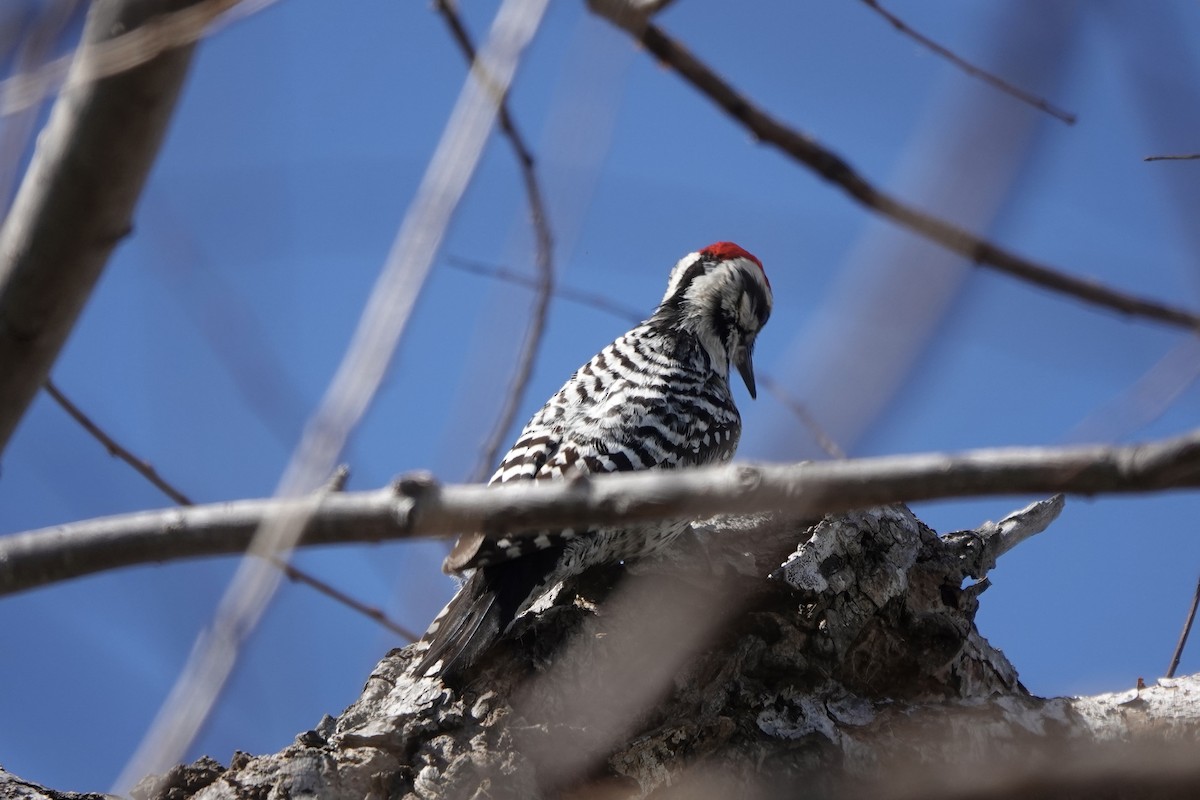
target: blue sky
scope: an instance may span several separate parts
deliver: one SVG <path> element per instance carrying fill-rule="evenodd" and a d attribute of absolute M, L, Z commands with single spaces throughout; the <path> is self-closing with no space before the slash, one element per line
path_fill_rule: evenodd
<path fill-rule="evenodd" d="M 1114 316 L 964 263 L 873 216 L 750 135 L 578 3 L 554 2 L 516 78 L 512 111 L 539 156 L 562 282 L 650 311 L 676 258 L 717 239 L 733 239 L 762 258 L 775 290 L 775 312 L 757 347 L 757 368 L 788 386 L 854 455 L 1148 439 L 1195 427 L 1200 349 L 1179 332 Z M 261 496 L 273 490 L 300 429 L 334 370 L 464 78 L 464 65 L 440 19 L 425 3 L 361 0 L 352 5 L 283 0 L 204 41 L 130 237 L 116 253 L 53 373 L 60 387 L 110 432 L 199 502 Z M 1146 295 L 1200 309 L 1197 162 L 1143 163 L 1146 154 L 1200 151 L 1200 69 L 1186 43 L 1200 40 L 1200 7 L 1182 0 L 1149 4 L 1036 0 L 889 3 L 914 27 L 1078 114 L 1071 128 L 973 80 L 897 33 L 861 3 L 687 1 L 664 13 L 660 24 L 762 106 L 834 148 L 880 186 L 1040 261 Z M 207 559 L 100 575 L 0 600 L 0 764 L 24 777 L 67 790 L 105 790 L 149 724 L 233 571 L 233 559 Z M 1119 690 L 1164 672 L 1200 568 L 1194 493 L 1070 501 L 1057 524 L 1000 561 L 978 619 L 981 632 L 1006 652 L 1031 690 L 1044 696 Z M 505 142 L 494 139 L 452 227 L 381 394 L 345 454 L 353 488 L 375 488 L 405 470 L 430 469 L 446 481 L 467 476 L 496 417 L 526 322 L 528 291 L 453 269 L 454 257 L 533 270 L 520 176 Z M 192 755 L 272 751 L 353 700 L 372 666 L 397 639 L 301 586 L 284 586 Z M 0 477 L 0 534 L 168 504 L 42 396 L 5 452 Z M 440 543 L 305 550 L 298 564 L 421 630 L 454 589 L 440 571 Z M 557 301 L 521 421 L 628 322 L 598 310 Z M 766 392 L 753 402 L 742 393 L 743 458 L 785 461 L 821 457 L 808 433 Z M 941 531 L 972 527 L 1022 505 L 1027 497 L 921 504 L 917 513 Z M 484 32 L 496 3 L 463 3 L 471 30 Z M 1200 670 L 1200 649 L 1192 647 L 1180 672 Z"/>

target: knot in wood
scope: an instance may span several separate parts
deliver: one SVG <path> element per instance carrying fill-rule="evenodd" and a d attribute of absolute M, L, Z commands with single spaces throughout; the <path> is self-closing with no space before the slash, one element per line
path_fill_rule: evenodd
<path fill-rule="evenodd" d="M 751 491 L 761 486 L 763 478 L 759 468 L 752 466 L 743 465 L 736 468 L 735 473 L 735 481 L 740 488 L 745 491 Z"/>
<path fill-rule="evenodd" d="M 417 471 L 398 477 L 393 483 L 393 489 L 397 495 L 416 499 L 438 488 L 440 483 L 430 471 Z"/>

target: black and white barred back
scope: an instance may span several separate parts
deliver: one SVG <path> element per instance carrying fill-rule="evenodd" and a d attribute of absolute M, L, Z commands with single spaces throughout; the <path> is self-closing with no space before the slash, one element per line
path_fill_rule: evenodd
<path fill-rule="evenodd" d="M 756 391 L 751 358 L 756 335 L 769 317 L 773 301 L 770 286 L 759 260 L 732 242 L 719 242 L 682 258 L 672 270 L 663 300 L 653 315 L 602 350 L 573 374 L 563 387 L 532 417 L 490 482 L 568 478 L 572 475 L 696 466 L 729 460 L 736 451 L 742 424 L 728 382 L 730 367 L 737 368 L 753 398 Z M 450 678 L 462 673 L 537 600 L 560 581 L 595 565 L 646 557 L 669 545 L 688 525 L 684 521 L 582 531 L 556 530 L 518 538 L 485 538 L 483 531 L 461 536 L 444 564 L 444 571 L 469 576 L 456 595 L 434 621 L 417 647 L 424 651 L 415 673 Z"/>

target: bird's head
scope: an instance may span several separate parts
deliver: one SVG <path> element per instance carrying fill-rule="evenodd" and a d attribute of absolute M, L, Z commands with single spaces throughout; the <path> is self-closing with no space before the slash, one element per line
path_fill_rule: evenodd
<path fill-rule="evenodd" d="M 731 365 L 741 374 L 752 397 L 757 397 L 752 358 L 756 336 L 769 317 L 772 307 L 772 291 L 760 260 L 733 242 L 718 242 L 683 257 L 671 272 L 666 293 L 653 319 L 677 330 L 693 334 L 707 351 L 715 367 L 727 377 Z"/>

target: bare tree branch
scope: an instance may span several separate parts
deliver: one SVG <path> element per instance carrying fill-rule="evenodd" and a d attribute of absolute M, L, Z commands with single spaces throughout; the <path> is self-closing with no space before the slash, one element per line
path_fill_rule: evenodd
<path fill-rule="evenodd" d="M 553 287 L 553 293 L 557 298 L 597 309 L 637 325 L 646 319 L 647 313 L 615 301 L 605 295 L 555 283 Z M 508 267 L 455 256 L 447 256 L 446 261 L 448 266 L 468 273 L 500 280 L 532 289 L 537 289 L 539 284 L 538 280 Z"/>
<path fill-rule="evenodd" d="M 1064 294 L 1095 306 L 1193 331 L 1200 330 L 1200 315 L 1187 309 L 1113 289 L 1097 281 L 1068 274 L 1024 258 L 947 221 L 917 209 L 875 187 L 839 155 L 807 135 L 790 128 L 755 105 L 678 42 L 639 15 L 613 13 L 610 2 L 589 1 L 589 7 L 628 32 L 657 59 L 674 70 L 760 140 L 774 146 L 841 189 L 860 204 L 982 266 L 988 267 L 1057 293 Z"/>
<path fill-rule="evenodd" d="M 785 387 L 781 384 L 770 374 L 762 373 L 760 380 L 763 387 L 797 418 L 808 431 L 820 448 L 832 458 L 843 459 L 847 457 L 847 453 L 828 433 L 806 406 L 790 394 Z"/>
<path fill-rule="evenodd" d="M 0 538 L 0 595 L 104 570 L 141 563 L 242 551 L 262 520 L 312 510 L 303 541 L 308 545 L 452 536 L 464 530 L 486 530 L 492 536 L 517 535 L 530 530 L 672 518 L 702 518 L 716 514 L 779 511 L 802 517 L 894 503 L 955 497 L 1061 492 L 1078 494 L 1135 493 L 1200 487 L 1200 430 L 1186 435 L 1139 445 L 1104 447 L 982 449 L 955 455 L 938 453 L 781 465 L 745 465 L 610 475 L 572 481 L 501 486 L 439 485 L 426 475 L 400 480 L 394 488 L 299 499 L 249 500 L 106 517 Z"/>
<path fill-rule="evenodd" d="M 960 57 L 948 48 L 927 37 L 909 26 L 902 19 L 883 7 L 875 0 L 861 0 L 868 6 L 885 19 L 901 33 L 908 36 L 923 46 L 954 64 L 969 75 L 984 81 L 999 90 L 1070 125 L 1074 125 L 1078 118 L 1074 114 L 1059 108 L 1040 96 L 1021 89 Z"/>
<path fill-rule="evenodd" d="M 481 481 L 487 478 L 496 463 L 500 449 L 504 444 L 526 394 L 534 365 L 544 334 L 550 302 L 554 289 L 553 240 L 532 153 L 513 120 L 506 99 L 501 99 L 498 109 L 498 126 L 510 144 L 521 171 L 535 238 L 535 264 L 539 276 L 535 284 L 535 298 L 525 338 L 502 410 L 483 448 L 479 462 L 473 474 L 474 480 Z M 437 0 L 435 6 L 446 21 L 454 38 L 473 69 L 477 69 L 475 45 L 451 0 Z"/>
<path fill-rule="evenodd" d="M 47 392 L 77 423 L 102 444 L 112 456 L 122 460 L 174 502 L 182 506 L 191 506 L 195 503 L 184 493 L 160 476 L 150 463 L 138 457 L 114 439 L 59 390 L 53 382 L 48 380 L 45 386 Z M 268 559 L 290 579 L 306 585 L 329 598 L 369 618 L 410 641 L 415 641 L 418 637 L 414 632 L 390 619 L 381 609 L 359 601 L 328 583 L 272 555 Z M 329 488 L 333 491 L 341 491 L 347 473 L 343 471 L 334 476 L 337 483 Z"/>
<path fill-rule="evenodd" d="M 328 598 L 374 621 L 381 626 L 397 634 L 408 642 L 415 642 L 419 637 L 418 633 L 394 621 L 381 608 L 363 602 L 305 571 L 275 557 L 268 559 L 290 579 L 308 586 Z"/>
<path fill-rule="evenodd" d="M 1200 153 L 1195 154 L 1162 155 L 1146 156 L 1143 160 L 1149 162 L 1155 161 L 1176 160 L 1200 160 Z"/>
<path fill-rule="evenodd" d="M 1166 673 L 1166 678 L 1173 678 L 1178 667 L 1199 607 L 1200 607 L 1200 581 L 1198 581 L 1195 593 L 1179 639 L 1171 660 L 1169 668 Z"/>
<path fill-rule="evenodd" d="M 0 452 L 4 449 L 22 415 L 49 374 L 50 368 L 117 242 L 130 231 L 133 209 L 162 139 L 191 58 L 191 45 L 165 50 L 134 69 L 99 80 L 86 80 L 96 65 L 94 47 L 121 30 L 135 29 L 154 13 L 186 6 L 195 0 L 164 0 L 160 3 L 110 0 L 93 4 L 72 69 L 73 85 L 57 99 L 30 167 L 0 231 L 0 364 L 4 364 L 5 378 L 0 384 Z"/>
<path fill-rule="evenodd" d="M 124 462 L 175 503 L 185 506 L 195 505 L 191 499 L 159 475 L 151 464 L 135 455 L 111 437 L 60 391 L 52 380 L 47 380 L 44 388 L 54 401 L 86 431 L 103 445 L 110 455 Z"/>

